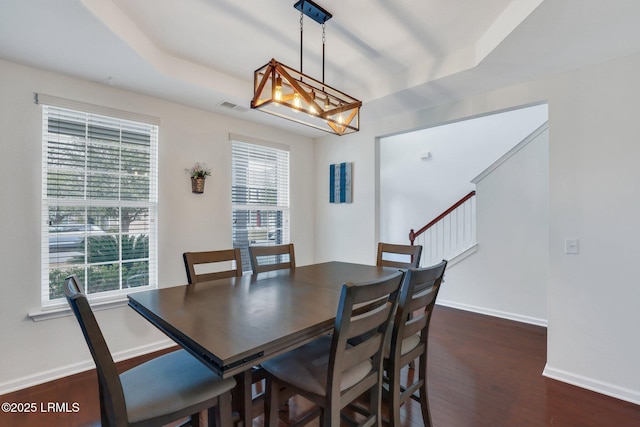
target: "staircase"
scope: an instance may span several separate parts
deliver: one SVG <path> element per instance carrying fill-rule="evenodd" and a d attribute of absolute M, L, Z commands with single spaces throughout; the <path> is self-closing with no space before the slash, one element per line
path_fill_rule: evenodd
<path fill-rule="evenodd" d="M 416 232 L 412 228 L 409 233 L 409 239 L 412 245 L 423 245 L 423 250 L 421 260 L 421 267 L 433 265 L 445 259 L 450 262 L 459 260 L 473 251 L 477 244 L 476 237 L 476 191 L 471 191 L 423 227 Z"/>

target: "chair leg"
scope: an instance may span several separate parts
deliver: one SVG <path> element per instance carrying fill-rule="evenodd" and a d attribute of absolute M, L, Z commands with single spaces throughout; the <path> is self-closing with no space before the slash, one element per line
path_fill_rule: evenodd
<path fill-rule="evenodd" d="M 208 427 L 231 427 L 233 424 L 231 401 L 231 392 L 226 392 L 219 396 L 217 405 L 212 407 L 207 410 L 207 423 Z"/>
<path fill-rule="evenodd" d="M 389 391 L 388 389 L 389 397 L 388 401 L 389 409 L 389 420 L 392 426 L 400 426 L 400 408 L 401 404 L 400 400 L 401 390 L 399 369 L 395 369 L 395 367 L 391 367 L 387 373 L 389 384 Z"/>
<path fill-rule="evenodd" d="M 104 397 L 102 387 L 103 386 L 99 385 L 99 396 L 100 406 L 101 424 L 104 425 L 109 425 L 110 423 L 105 407 L 104 401 Z"/>
<path fill-rule="evenodd" d="M 381 370 L 379 377 L 378 383 L 369 390 L 370 402 L 370 410 L 371 414 L 375 416 L 375 426 L 383 426 L 382 409 L 382 392 L 383 376 Z"/>
<path fill-rule="evenodd" d="M 322 408 L 321 410 L 324 415 L 324 422 L 323 427 L 327 427 L 340 426 L 341 422 L 341 417 L 340 410 L 337 405 L 329 408 Z"/>
<path fill-rule="evenodd" d="M 433 426 L 429 404 L 427 381 L 427 358 L 425 353 L 420 356 L 419 361 L 419 378 L 422 382 L 422 386 L 419 390 L 420 398 L 420 403 L 423 420 L 425 427 L 431 427 Z"/>
<path fill-rule="evenodd" d="M 228 427 L 232 426 L 232 422 L 231 396 L 230 392 L 226 392 L 219 396 L 218 403 L 219 425 L 221 427 Z"/>

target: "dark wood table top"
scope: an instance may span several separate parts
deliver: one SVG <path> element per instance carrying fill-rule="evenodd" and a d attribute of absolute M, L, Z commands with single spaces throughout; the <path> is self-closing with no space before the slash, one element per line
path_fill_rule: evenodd
<path fill-rule="evenodd" d="M 230 377 L 272 357 L 302 345 L 332 329 L 339 301 L 342 284 L 349 281 L 359 283 L 373 280 L 393 274 L 398 269 L 338 262 L 329 262 L 258 274 L 135 293 L 128 296 L 130 306 L 179 344 L 224 377 Z"/>

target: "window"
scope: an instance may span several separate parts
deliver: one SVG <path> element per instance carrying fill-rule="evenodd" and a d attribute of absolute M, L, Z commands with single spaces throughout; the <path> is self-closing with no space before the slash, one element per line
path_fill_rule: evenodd
<path fill-rule="evenodd" d="M 63 303 L 63 282 L 68 275 L 75 274 L 80 278 L 90 299 L 115 297 L 130 293 L 132 288 L 145 289 L 156 285 L 157 144 L 158 125 L 150 124 L 49 105 L 40 97 L 43 110 L 42 241 L 42 305 L 47 306 Z"/>
<path fill-rule="evenodd" d="M 233 246 L 242 249 L 242 271 L 251 271 L 251 266 L 248 251 L 248 246 L 289 244 L 289 150 L 279 145 L 276 149 L 273 144 L 265 145 L 232 140 L 232 221 Z"/>

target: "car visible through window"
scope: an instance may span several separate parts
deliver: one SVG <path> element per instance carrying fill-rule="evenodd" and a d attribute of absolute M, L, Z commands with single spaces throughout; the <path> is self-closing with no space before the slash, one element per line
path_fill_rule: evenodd
<path fill-rule="evenodd" d="M 85 238 L 92 236 L 103 235 L 107 233 L 96 225 L 86 224 L 59 224 L 49 227 L 49 251 L 52 252 L 84 251 L 84 244 Z"/>

